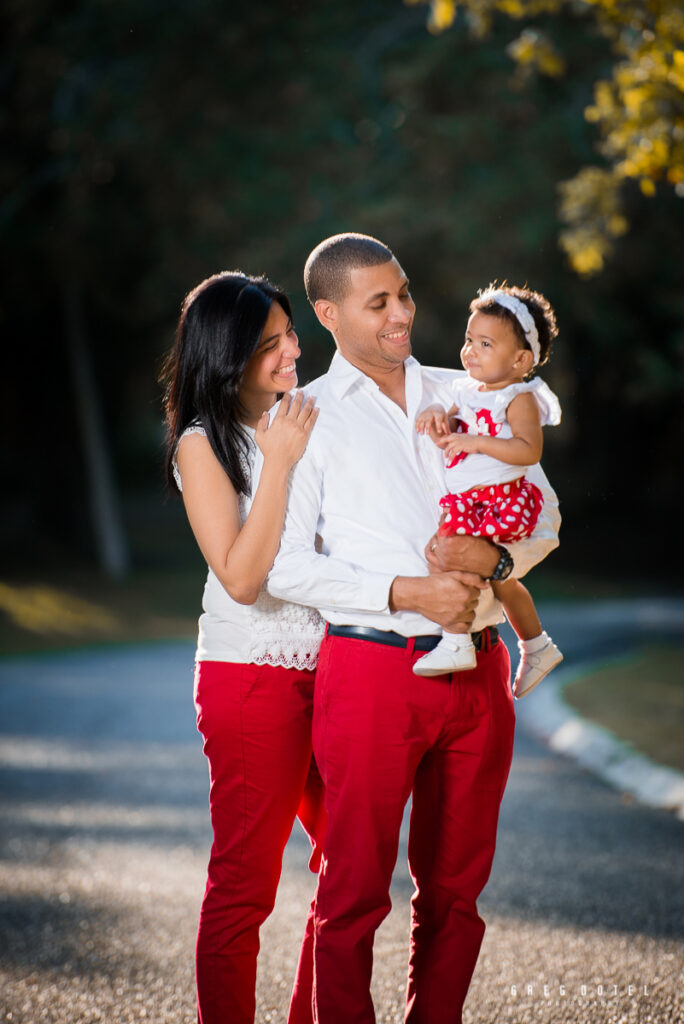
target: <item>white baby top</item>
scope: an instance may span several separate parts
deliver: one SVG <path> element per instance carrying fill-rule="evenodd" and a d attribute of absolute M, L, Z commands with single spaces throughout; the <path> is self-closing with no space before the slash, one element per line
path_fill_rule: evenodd
<path fill-rule="evenodd" d="M 505 439 L 514 436 L 506 415 L 507 409 L 513 399 L 520 393 L 529 392 L 534 395 L 540 410 L 541 425 L 557 425 L 562 417 L 559 400 L 542 379 L 536 377 L 529 381 L 512 384 L 499 390 L 487 391 L 478 390 L 480 382 L 466 376 L 456 378 L 451 387 L 452 403 L 458 407 L 457 417 L 467 425 L 469 434 L 496 436 Z M 470 453 L 454 467 L 446 469 L 447 485 L 450 493 L 458 493 L 482 486 L 507 483 L 524 475 L 528 467 L 510 464 L 481 453 Z"/>
<path fill-rule="evenodd" d="M 319 647 L 324 634 L 325 623 L 315 609 L 281 600 L 272 596 L 262 587 L 255 604 L 243 605 L 233 600 L 209 567 L 202 601 L 203 613 L 199 619 L 199 630 L 196 660 L 241 663 L 267 664 L 299 669 L 315 669 Z M 252 480 L 256 450 L 253 429 L 244 427 L 250 438 L 249 456 L 243 462 L 248 478 Z M 241 495 L 239 499 L 239 512 L 242 524 L 246 520 L 252 501 L 251 497 Z M 198 424 L 187 427 L 180 439 L 192 433 L 206 434 L 204 428 Z M 182 484 L 174 455 L 173 469 L 178 488 L 182 491 Z"/>

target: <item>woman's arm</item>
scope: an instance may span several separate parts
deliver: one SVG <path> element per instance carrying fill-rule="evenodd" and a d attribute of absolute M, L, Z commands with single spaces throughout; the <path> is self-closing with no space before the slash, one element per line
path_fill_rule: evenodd
<path fill-rule="evenodd" d="M 460 452 L 485 454 L 508 464 L 526 466 L 539 462 L 542 453 L 543 441 L 539 410 L 536 400 L 530 392 L 523 392 L 513 399 L 507 409 L 507 417 L 514 436 L 508 439 L 495 437 L 466 434 L 453 434 L 443 438 L 438 442 L 449 458 Z"/>
<path fill-rule="evenodd" d="M 191 434 L 183 438 L 178 446 L 177 463 L 183 486 L 182 495 L 190 524 L 201 551 L 211 569 L 232 598 L 242 604 L 253 604 L 277 553 L 284 520 L 289 472 L 304 450 L 317 416 L 312 399 L 304 400 L 300 393 L 290 400 L 285 396 L 269 427 L 266 412 L 256 428 L 256 441 L 263 453 L 264 463 L 256 493 L 247 519 L 241 528 L 237 494 L 204 435 Z"/>

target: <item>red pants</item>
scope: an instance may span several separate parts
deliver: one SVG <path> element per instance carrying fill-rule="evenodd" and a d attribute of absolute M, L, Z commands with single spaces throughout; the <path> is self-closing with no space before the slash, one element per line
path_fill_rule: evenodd
<path fill-rule="evenodd" d="M 210 768 L 210 811 L 214 837 L 200 917 L 196 954 L 198 1021 L 203 1024 L 250 1024 L 254 1021 L 256 968 L 260 926 L 273 909 L 280 874 L 283 851 L 297 813 L 311 838 L 322 835 L 325 825 L 321 782 L 310 752 L 314 673 L 277 667 L 202 661 L 196 668 L 195 695 L 197 718 Z M 302 954 L 300 990 L 293 1021 L 304 1024 L 312 1020 L 310 985 L 312 970 L 305 961 L 312 956 L 311 942 Z"/>
<path fill-rule="evenodd" d="M 476 669 L 433 678 L 418 678 L 410 671 L 420 652 L 359 640 L 327 636 L 322 645 L 317 673 L 313 733 L 315 754 L 325 785 L 329 820 L 313 916 L 315 1020 L 321 1024 L 370 1024 L 375 1020 L 370 991 L 374 932 L 390 910 L 389 886 L 398 851 L 399 832 L 405 804 L 413 792 L 409 842 L 409 864 L 416 889 L 413 899 L 406 1020 L 412 1024 L 458 1024 L 485 929 L 475 903 L 489 876 L 495 847 L 498 812 L 512 758 L 514 723 L 508 654 L 502 642 L 479 654 Z"/>

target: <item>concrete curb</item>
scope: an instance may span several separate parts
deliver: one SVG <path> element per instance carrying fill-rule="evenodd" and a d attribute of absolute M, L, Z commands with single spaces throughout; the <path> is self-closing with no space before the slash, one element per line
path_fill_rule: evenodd
<path fill-rule="evenodd" d="M 637 799 L 648 806 L 675 812 L 678 818 L 684 822 L 684 774 L 674 769 L 658 765 L 616 737 L 606 729 L 583 719 L 563 701 L 562 690 L 571 682 L 606 664 L 604 660 L 600 662 L 593 661 L 558 669 L 524 700 L 516 702 L 516 716 L 524 729 L 547 744 L 552 750 L 570 757 L 618 789 L 629 792 Z"/>

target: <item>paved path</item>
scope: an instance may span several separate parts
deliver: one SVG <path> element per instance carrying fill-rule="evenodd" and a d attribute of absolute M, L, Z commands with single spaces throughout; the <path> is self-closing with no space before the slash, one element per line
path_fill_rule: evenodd
<path fill-rule="evenodd" d="M 207 776 L 190 704 L 192 647 L 166 646 L 81 652 L 0 662 L 0 1021 L 22 1022 L 191 1024 L 194 1020 L 192 949 L 209 842 L 206 808 Z M 467 1024 L 674 1024 L 684 1018 L 684 905 L 683 824 L 669 814 L 640 807 L 569 762 L 545 750 L 519 729 L 512 775 L 503 805 L 499 845 L 492 878 L 480 905 L 489 927 L 465 1012 Z M 306 868 L 307 844 L 297 825 L 288 848 L 277 908 L 263 932 L 258 995 L 258 1022 L 283 1022 L 303 922 L 314 883 Z M 546 610 L 545 620 L 571 662 L 677 626 L 662 610 L 642 605 Z M 402 1020 L 410 890 L 403 839 L 393 887 L 394 909 L 377 936 L 374 994 L 380 1024 Z"/>
<path fill-rule="evenodd" d="M 590 610 L 583 606 L 555 613 L 559 628 L 566 637 L 566 660 L 534 693 L 533 698 L 517 704 L 518 725 L 557 752 L 567 755 L 617 788 L 632 794 L 643 804 L 675 812 L 684 822 L 684 772 L 655 762 L 656 751 L 649 757 L 596 723 L 583 719 L 564 699 L 564 687 L 606 665 L 629 664 L 634 655 L 634 647 L 644 639 L 662 639 L 678 646 L 680 657 L 684 654 L 684 601 L 606 602 Z M 649 686 L 648 671 L 644 669 L 643 687 Z M 550 609 L 549 614 L 552 622 L 555 614 Z"/>

